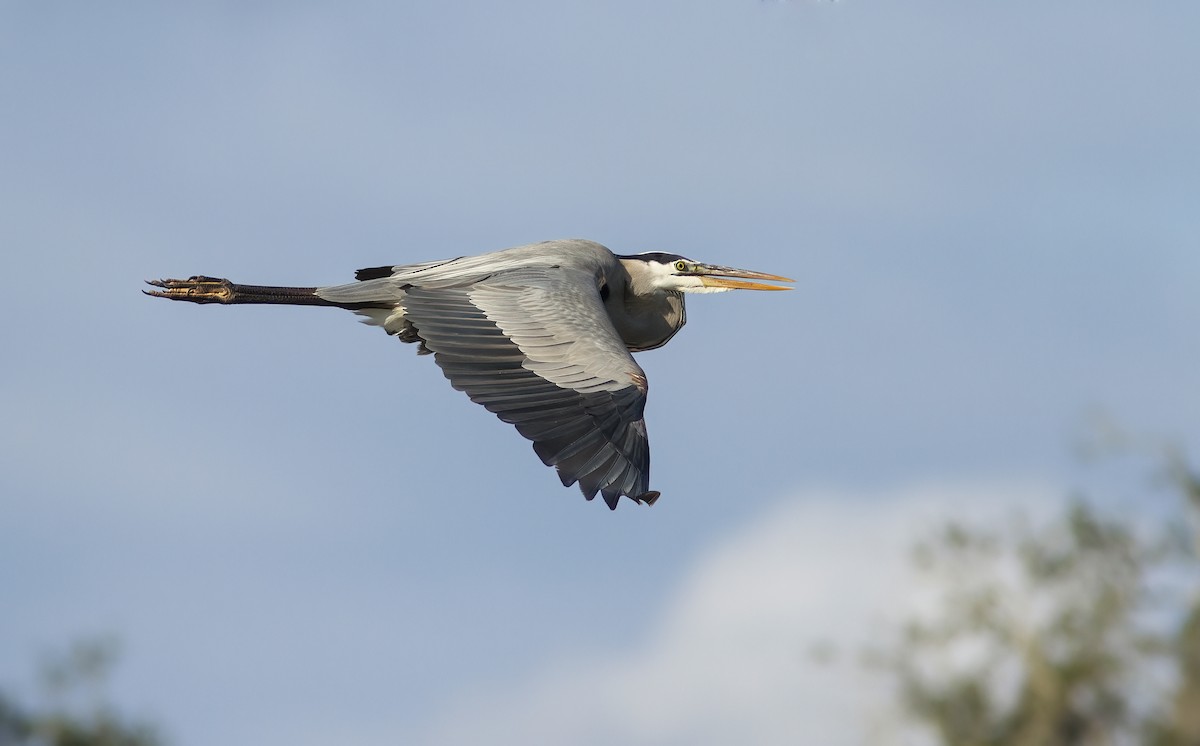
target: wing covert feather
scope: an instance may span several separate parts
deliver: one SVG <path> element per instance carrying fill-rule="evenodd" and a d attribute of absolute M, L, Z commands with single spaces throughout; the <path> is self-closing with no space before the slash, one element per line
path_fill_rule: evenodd
<path fill-rule="evenodd" d="M 564 486 L 577 482 L 589 501 L 599 492 L 614 510 L 621 495 L 652 503 L 658 494 L 649 491 L 649 448 L 643 413 L 646 399 L 645 376 L 618 336 L 603 305 L 595 276 L 585 271 L 528 267 L 496 274 L 468 287 L 434 288 L 409 287 L 405 294 L 406 315 L 452 385 L 533 441 L 534 450 L 544 463 L 555 467 Z"/>

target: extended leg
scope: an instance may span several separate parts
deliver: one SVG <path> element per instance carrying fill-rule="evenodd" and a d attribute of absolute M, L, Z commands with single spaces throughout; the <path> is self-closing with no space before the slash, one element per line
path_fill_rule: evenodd
<path fill-rule="evenodd" d="M 314 287 L 293 287 L 242 285 L 233 283 L 226 279 L 203 276 L 193 276 L 186 280 L 168 279 L 146 281 L 151 285 L 162 290 L 143 290 L 147 295 L 204 304 L 209 303 L 234 304 L 272 304 L 334 306 L 345 308 L 350 306 L 324 300 L 316 295 Z"/>

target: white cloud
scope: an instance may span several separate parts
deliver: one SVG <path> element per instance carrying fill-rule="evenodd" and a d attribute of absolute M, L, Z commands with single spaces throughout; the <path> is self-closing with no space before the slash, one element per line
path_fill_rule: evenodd
<path fill-rule="evenodd" d="M 907 550 L 920 531 L 946 516 L 984 520 L 1020 508 L 1027 511 L 1059 502 L 1054 491 L 1030 484 L 933 485 L 873 495 L 815 491 L 797 494 L 699 559 L 681 587 L 664 604 L 663 613 L 645 641 L 627 650 L 568 659 L 523 681 L 495 684 L 464 697 L 439 718 L 423 740 L 438 744 L 528 743 L 637 744 L 817 743 L 827 745 L 898 741 L 900 721 L 890 708 L 889 683 L 860 665 L 859 653 L 895 629 L 895 622 L 911 610 L 920 594 L 909 569 Z"/>

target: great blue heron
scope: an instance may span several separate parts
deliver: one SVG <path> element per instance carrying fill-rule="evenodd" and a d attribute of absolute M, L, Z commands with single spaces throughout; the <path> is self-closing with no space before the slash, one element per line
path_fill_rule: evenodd
<path fill-rule="evenodd" d="M 722 292 L 733 289 L 784 290 L 791 288 L 751 280 L 793 282 L 781 276 L 701 263 L 675 254 L 657 252 L 618 256 L 596 242 L 573 239 L 543 242 L 470 257 L 358 270 L 355 283 L 326 287 L 246 286 L 207 276 L 148 281 L 159 290 L 143 291 L 152 296 L 197 303 L 318 305 L 350 309 L 404 342 L 419 343 L 418 354 L 431 354 L 453 386 L 519 430 L 546 465 L 555 467 L 564 486 L 577 482 L 588 501 L 599 492 L 612 510 L 622 495 L 652 505 L 661 493 L 649 490 L 649 447 L 643 414 L 648 388 L 646 376 L 630 354 L 664 345 L 685 323 L 684 293 Z"/>

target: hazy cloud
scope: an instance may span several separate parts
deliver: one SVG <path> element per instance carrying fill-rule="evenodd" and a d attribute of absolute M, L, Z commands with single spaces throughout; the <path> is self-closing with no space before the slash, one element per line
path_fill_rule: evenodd
<path fill-rule="evenodd" d="M 726 744 L 736 742 L 767 744 L 861 744 L 884 734 L 896 735 L 899 722 L 889 703 L 889 683 L 860 664 L 861 652 L 895 633 L 896 623 L 920 601 L 920 589 L 909 570 L 907 550 L 920 532 L 950 514 L 984 518 L 1056 503 L 1053 491 L 1035 484 L 976 483 L 928 485 L 869 494 L 814 490 L 800 492 L 718 544 L 695 561 L 684 581 L 665 600 L 662 614 L 643 639 L 622 650 L 597 652 L 564 660 L 526 680 L 488 683 L 444 713 L 423 740 L 432 744 L 529 743 Z"/>

